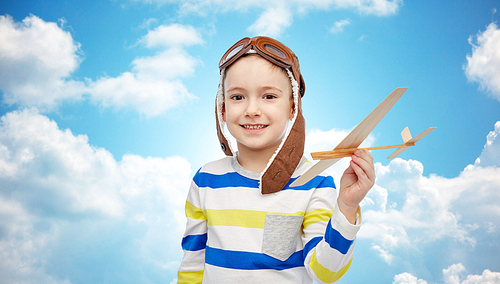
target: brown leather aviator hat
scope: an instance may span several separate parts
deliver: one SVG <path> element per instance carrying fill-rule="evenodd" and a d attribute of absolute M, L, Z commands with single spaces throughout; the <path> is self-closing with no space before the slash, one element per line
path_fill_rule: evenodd
<path fill-rule="evenodd" d="M 222 113 L 224 102 L 224 95 L 223 84 L 225 69 L 245 54 L 250 53 L 255 53 L 272 63 L 286 70 L 290 78 L 294 102 L 294 116 L 279 147 L 269 161 L 267 166 L 261 174 L 259 185 L 262 194 L 277 193 L 285 187 L 302 158 L 305 140 L 305 121 L 302 115 L 301 104 L 301 100 L 305 91 L 305 86 L 303 78 L 300 72 L 299 62 L 297 57 L 290 49 L 280 42 L 268 37 L 259 36 L 251 38 L 246 37 L 240 40 L 227 50 L 220 61 L 219 65 L 220 73 L 220 79 L 216 101 L 216 121 L 217 133 L 222 150 L 227 156 L 231 156 L 235 155 L 224 132 L 224 128 L 225 124 Z"/>

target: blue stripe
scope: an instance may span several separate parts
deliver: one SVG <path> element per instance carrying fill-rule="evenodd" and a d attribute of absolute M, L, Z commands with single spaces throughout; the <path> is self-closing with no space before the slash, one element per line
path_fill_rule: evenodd
<path fill-rule="evenodd" d="M 198 172 L 193 179 L 198 187 L 209 187 L 215 189 L 229 187 L 240 187 L 257 188 L 259 187 L 258 180 L 249 179 L 235 172 L 230 172 L 225 174 L 219 175 L 214 175 L 214 174 Z"/>
<path fill-rule="evenodd" d="M 329 176 L 317 176 L 305 184 L 301 186 L 295 187 L 290 187 L 290 184 L 294 182 L 298 177 L 296 178 L 291 178 L 290 180 L 284 188 L 283 190 L 309 190 L 312 188 L 336 188 L 334 182 L 333 177 Z"/>
<path fill-rule="evenodd" d="M 341 254 L 346 254 L 351 246 L 353 244 L 354 240 L 349 240 L 345 238 L 336 230 L 332 228 L 331 223 L 331 218 L 327 226 L 325 234 L 325 241 L 329 244 L 331 248 L 338 250 Z"/>
<path fill-rule="evenodd" d="M 265 269 L 282 270 L 304 266 L 303 262 L 302 251 L 298 251 L 293 254 L 285 261 L 281 261 L 267 255 L 259 253 L 236 251 L 224 250 L 207 246 L 205 254 L 205 263 L 215 266 L 233 269 L 248 270 L 256 270 Z"/>
<path fill-rule="evenodd" d="M 208 187 L 213 189 L 217 189 L 231 187 L 236 187 L 259 188 L 259 181 L 245 177 L 241 175 L 236 172 L 231 172 L 220 175 L 211 174 L 206 172 L 202 172 L 198 171 L 195 175 L 193 179 L 198 187 Z M 324 188 L 328 187 L 335 188 L 334 179 L 330 176 L 325 177 L 323 176 L 317 176 L 304 185 L 297 187 L 290 187 L 290 184 L 296 180 L 296 178 L 292 178 L 282 190 L 309 190 L 312 188 Z"/>
<path fill-rule="evenodd" d="M 182 243 L 182 248 L 183 250 L 192 251 L 196 251 L 200 250 L 205 249 L 207 240 L 207 233 L 200 235 L 189 235 L 183 238 Z"/>
<path fill-rule="evenodd" d="M 316 247 L 319 242 L 324 238 L 320 236 L 319 237 L 315 237 L 310 240 L 304 247 L 303 253 L 303 257 L 304 261 L 305 259 L 306 258 L 308 253 L 314 248 Z"/>

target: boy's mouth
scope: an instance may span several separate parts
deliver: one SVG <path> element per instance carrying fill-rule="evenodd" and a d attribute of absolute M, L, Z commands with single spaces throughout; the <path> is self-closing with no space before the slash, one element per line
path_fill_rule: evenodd
<path fill-rule="evenodd" d="M 244 124 L 240 126 L 244 127 L 243 128 L 251 130 L 256 130 L 266 128 L 268 125 L 261 124 L 255 125 Z"/>

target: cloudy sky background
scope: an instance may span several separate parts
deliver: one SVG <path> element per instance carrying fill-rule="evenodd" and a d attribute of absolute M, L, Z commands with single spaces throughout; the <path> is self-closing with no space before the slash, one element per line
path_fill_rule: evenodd
<path fill-rule="evenodd" d="M 397 86 L 410 88 L 364 143 L 373 146 L 400 144 L 400 131 L 408 125 L 414 135 L 433 125 L 439 128 L 395 160 L 385 160 L 391 151 L 372 152 L 376 160 L 377 183 L 362 204 L 364 224 L 359 234 L 353 265 L 341 283 L 444 283 L 449 284 L 500 283 L 500 99 L 500 27 L 497 1 L 403 1 L 371 0 L 217 1 L 169 0 L 1 1 L 0 7 L 0 283 L 169 283 L 175 280 L 182 253 L 180 244 L 185 222 L 183 208 L 191 177 L 204 163 L 222 157 L 215 135 L 214 102 L 219 77 L 217 63 L 228 47 L 244 36 L 271 35 L 286 43 L 299 57 L 307 91 L 303 101 L 307 127 L 307 153 L 331 149 Z M 342 161 L 328 171 L 338 180 L 348 161 Z"/>

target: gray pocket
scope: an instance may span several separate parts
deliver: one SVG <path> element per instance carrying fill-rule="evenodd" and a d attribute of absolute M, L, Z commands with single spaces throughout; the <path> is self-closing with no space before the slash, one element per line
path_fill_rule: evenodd
<path fill-rule="evenodd" d="M 265 220 L 265 225 L 263 237 L 262 253 L 283 261 L 287 259 L 296 251 L 297 241 L 299 235 L 303 219 L 303 216 L 278 215 L 274 214 L 267 214 Z"/>

